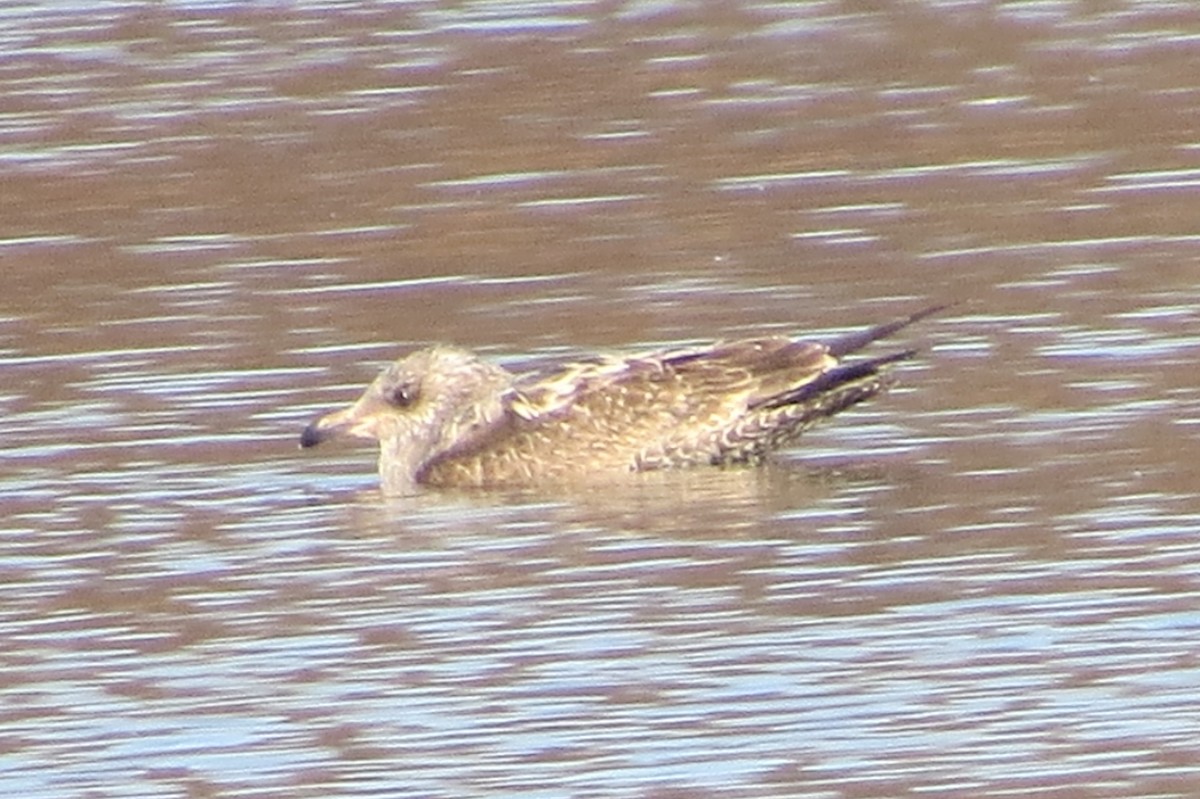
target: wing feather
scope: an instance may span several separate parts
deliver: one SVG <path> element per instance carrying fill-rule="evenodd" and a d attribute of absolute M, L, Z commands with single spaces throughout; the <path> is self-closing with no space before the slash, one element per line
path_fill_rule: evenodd
<path fill-rule="evenodd" d="M 718 456 L 725 440 L 747 411 L 814 380 L 837 363 L 822 344 L 777 337 L 730 341 L 707 347 L 659 351 L 625 358 L 608 357 L 593 361 L 572 364 L 548 376 L 535 375 L 518 380 L 506 398 L 507 406 L 516 421 L 514 432 L 545 441 L 546 447 L 571 439 L 601 441 L 615 453 L 637 453 L 629 467 L 633 468 L 706 461 Z"/>

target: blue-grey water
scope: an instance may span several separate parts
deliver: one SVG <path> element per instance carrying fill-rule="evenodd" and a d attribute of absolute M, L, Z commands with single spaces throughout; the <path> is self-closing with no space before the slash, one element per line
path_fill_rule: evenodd
<path fill-rule="evenodd" d="M 0 15 L 0 794 L 24 797 L 766 797 L 1195 796 L 1200 789 L 1200 379 L 1200 137 L 1200 29 L 1190 3 L 315 3 L 16 3 Z M 949 300 L 958 304 L 897 338 L 923 350 L 888 396 L 848 413 L 760 470 L 700 470 L 567 490 L 433 492 L 400 500 L 378 494 L 371 448 L 346 445 L 299 452 L 298 431 L 316 414 L 351 400 L 382 364 L 418 344 L 449 340 L 521 369 L 580 355 L 768 332 L 836 333 Z"/>

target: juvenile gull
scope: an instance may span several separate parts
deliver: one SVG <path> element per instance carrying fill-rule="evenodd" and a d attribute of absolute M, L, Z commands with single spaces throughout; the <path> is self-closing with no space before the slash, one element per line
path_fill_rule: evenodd
<path fill-rule="evenodd" d="M 843 357 L 937 311 L 941 306 L 822 343 L 778 336 L 723 342 L 701 347 L 653 351 L 626 357 L 601 357 L 547 374 L 515 375 L 462 349 L 440 346 L 415 351 L 386 367 L 353 405 L 317 418 L 303 430 L 299 445 L 307 449 L 339 434 L 380 441 L 379 471 L 385 494 L 413 494 L 419 486 L 487 486 L 532 484 L 583 479 L 606 472 L 626 472 L 697 465 L 758 462 L 771 451 L 791 443 L 815 423 L 879 393 L 890 383 L 889 366 L 916 354 L 912 348 L 843 364 Z"/>

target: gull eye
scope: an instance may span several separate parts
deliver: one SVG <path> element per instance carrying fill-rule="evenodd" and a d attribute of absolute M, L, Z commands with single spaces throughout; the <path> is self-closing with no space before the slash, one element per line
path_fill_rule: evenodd
<path fill-rule="evenodd" d="M 388 399 L 390 403 L 398 407 L 407 407 L 411 405 L 416 401 L 418 392 L 415 385 L 407 383 L 403 383 L 390 390 L 388 395 Z"/>

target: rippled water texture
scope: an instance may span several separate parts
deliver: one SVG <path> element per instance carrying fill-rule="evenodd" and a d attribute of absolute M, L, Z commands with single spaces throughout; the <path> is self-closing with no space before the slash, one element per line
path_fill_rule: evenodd
<path fill-rule="evenodd" d="M 0 382 L 0 794 L 24 797 L 598 797 L 1195 796 L 1200 784 L 1200 514 L 1199 485 L 1200 19 L 1192 2 L 422 3 L 111 2 L 8 3 L 0 11 Z M 922 347 L 891 395 L 847 414 L 765 468 L 656 475 L 590 490 L 434 493 L 394 502 L 378 495 L 371 449 L 346 445 L 299 453 L 297 433 L 317 413 L 351 400 L 381 364 L 416 344 L 450 340 L 516 367 L 535 367 L 593 350 L 689 343 L 762 331 L 834 333 L 949 300 L 960 304 L 900 335 L 895 345 Z"/>

